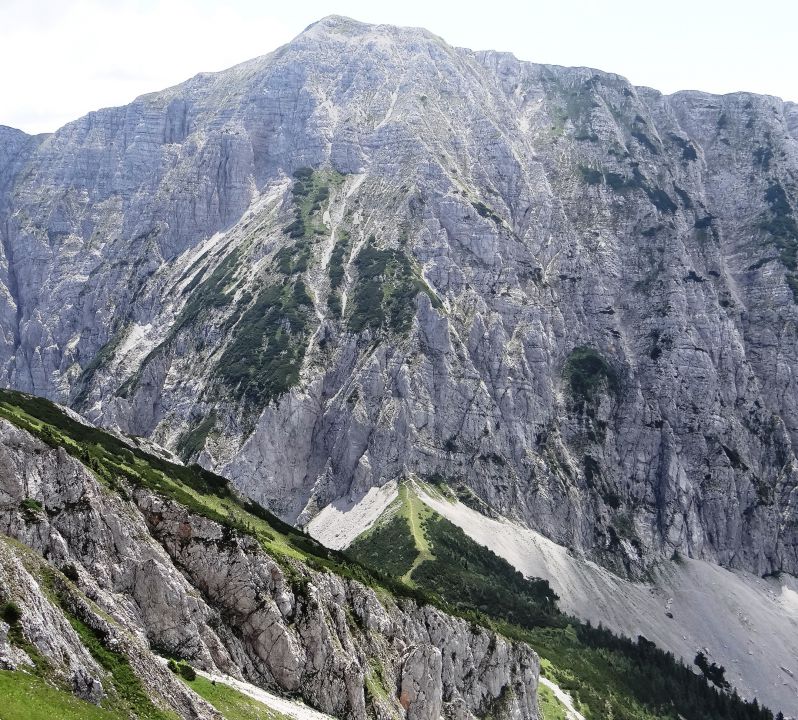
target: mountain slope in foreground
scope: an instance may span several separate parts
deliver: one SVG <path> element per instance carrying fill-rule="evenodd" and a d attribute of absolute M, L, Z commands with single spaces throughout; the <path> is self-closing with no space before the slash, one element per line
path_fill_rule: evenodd
<path fill-rule="evenodd" d="M 188 468 L 168 462 L 67 415 L 46 401 L 2 390 L 0 397 L 0 559 L 0 588 L 4 617 L 0 639 L 0 658 L 6 668 L 26 673 L 24 681 L 66 690 L 108 711 L 96 717 L 216 718 L 220 715 L 173 674 L 157 656 L 184 658 L 204 670 L 241 679 L 303 700 L 309 705 L 336 718 L 398 717 L 437 719 L 442 711 L 450 717 L 536 718 L 537 656 L 528 646 L 414 600 L 364 585 L 352 576 L 370 577 L 363 569 L 328 554 L 323 548 L 258 507 L 239 501 L 226 481 L 197 467 Z"/>
<path fill-rule="evenodd" d="M 363 562 L 442 596 L 454 606 L 475 608 L 495 619 L 527 629 L 526 638 L 544 658 L 571 672 L 580 667 L 582 680 L 557 674 L 557 668 L 548 674 L 575 691 L 577 699 L 591 698 L 596 707 L 596 687 L 625 687 L 627 697 L 610 692 L 599 700 L 617 715 L 632 715 L 635 702 L 661 709 L 671 707 L 686 717 L 711 717 L 715 698 L 696 698 L 687 688 L 676 664 L 663 662 L 661 650 L 666 650 L 700 673 L 695 663 L 698 653 L 726 671 L 718 685 L 792 713 L 797 695 L 791 671 L 798 649 L 798 585 L 789 577 L 763 579 L 740 572 L 732 572 L 706 562 L 677 557 L 654 568 L 644 583 L 620 578 L 597 564 L 586 562 L 538 534 L 494 513 L 489 517 L 471 495 L 458 493 L 439 480 L 433 485 L 415 478 L 373 494 L 369 501 L 345 510 L 328 507 L 309 525 L 312 534 Z M 617 675 L 611 680 L 583 682 L 591 673 Z M 610 629 L 615 635 L 593 629 L 597 626 Z M 617 654 L 608 662 L 606 654 Z"/>
<path fill-rule="evenodd" d="M 401 495 L 413 536 L 360 539 L 349 556 L 328 550 L 251 502 L 240 500 L 227 481 L 199 467 L 174 464 L 147 442 L 108 434 L 44 399 L 0 390 L 0 587 L 3 621 L 0 625 L 0 687 L 8 688 L 8 712 L 29 712 L 31 707 L 63 711 L 64 717 L 169 719 L 174 717 L 243 720 L 266 717 L 320 720 L 319 710 L 334 718 L 531 719 L 622 717 L 632 720 L 671 720 L 683 710 L 669 698 L 689 699 L 687 718 L 770 720 L 773 713 L 713 687 L 645 639 L 626 641 L 562 615 L 546 580 L 528 580 L 487 549 L 476 544 L 430 509 L 431 498 L 403 485 Z M 539 659 L 532 646 L 544 649 L 545 683 L 538 684 Z M 307 706 L 292 703 L 274 693 L 305 700 Z"/>

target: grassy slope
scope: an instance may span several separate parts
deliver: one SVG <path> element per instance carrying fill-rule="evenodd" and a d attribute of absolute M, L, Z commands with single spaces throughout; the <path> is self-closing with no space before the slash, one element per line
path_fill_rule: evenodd
<path fill-rule="evenodd" d="M 541 684 L 538 688 L 538 699 L 540 715 L 542 720 L 567 720 L 567 714 L 565 709 L 549 688 Z"/>
<path fill-rule="evenodd" d="M 571 694 L 577 707 L 590 720 L 612 717 L 616 720 L 654 720 L 660 718 L 677 718 L 679 713 L 688 720 L 749 718 L 766 719 L 773 716 L 767 711 L 745 705 L 715 691 L 691 671 L 643 639 L 636 642 L 624 640 L 563 615 L 556 608 L 556 598 L 545 581 L 524 578 L 510 564 L 467 536 L 462 530 L 427 508 L 419 509 L 421 502 L 407 484 L 400 494 L 402 523 L 379 523 L 353 543 L 348 551 L 358 560 L 390 572 L 392 563 L 379 564 L 379 556 L 393 558 L 394 546 L 405 547 L 409 541 L 417 553 L 408 574 L 419 590 L 430 592 L 459 614 L 472 617 L 508 636 L 527 642 L 542 656 L 543 673 Z M 418 517 L 428 558 L 418 563 L 421 544 L 408 518 Z"/>
<path fill-rule="evenodd" d="M 420 500 L 416 494 L 409 490 L 408 486 L 403 483 L 399 489 L 399 497 L 401 504 L 401 513 L 406 519 L 417 553 L 411 566 L 401 579 L 406 583 L 413 584 L 412 574 L 422 563 L 435 560 L 422 525 L 431 515 L 431 511 Z"/>
<path fill-rule="evenodd" d="M 127 720 L 131 717 L 129 708 L 106 709 L 79 699 L 67 691 L 54 687 L 41 677 L 21 671 L 0 671 L 0 697 L 2 701 L 0 716 L 4 720 L 93 720 Z M 188 686 L 212 705 L 228 720 L 290 720 L 286 716 L 222 683 L 213 684 L 205 678 L 199 676 L 193 681 L 184 681 Z"/>
<path fill-rule="evenodd" d="M 0 390 L 0 416 L 35 435 L 51 446 L 60 446 L 91 469 L 102 483 L 114 490 L 125 490 L 119 480 L 124 480 L 136 487 L 144 487 L 179 502 L 195 512 L 260 540 L 266 550 L 278 558 L 287 557 L 305 560 L 316 551 L 324 558 L 327 554 L 322 546 L 256 505 L 243 501 L 234 493 L 227 480 L 196 465 L 186 467 L 168 462 L 129 445 L 112 435 L 72 419 L 47 400 L 9 390 Z"/>
<path fill-rule="evenodd" d="M 60 608 L 85 647 L 104 672 L 101 681 L 105 692 L 100 707 L 112 717 L 128 718 L 135 714 L 137 720 L 177 720 L 177 715 L 156 705 L 130 664 L 126 654 L 107 645 L 105 633 L 93 629 L 76 615 L 74 608 L 88 604 L 109 623 L 115 624 L 113 620 L 99 609 L 60 571 L 55 569 L 30 548 L 14 539 L 0 535 L 0 543 L 7 545 L 22 562 L 26 569 L 36 580 L 42 593 L 54 605 Z M 31 698 L 40 697 L 47 687 L 69 694 L 70 688 L 65 685 L 63 679 L 56 675 L 50 662 L 25 635 L 20 620 L 24 616 L 24 612 L 15 619 L 8 619 L 9 627 L 8 637 L 11 643 L 27 653 L 34 665 L 18 675 L 35 677 L 39 682 L 28 681 Z M 5 719 L 0 706 L 0 718 Z"/>
<path fill-rule="evenodd" d="M 110 711 L 79 699 L 69 692 L 53 687 L 40 677 L 20 671 L 0 671 L 0 697 L 2 701 L 0 708 L 0 716 L 4 720 L 127 720 L 129 714 L 119 711 Z"/>

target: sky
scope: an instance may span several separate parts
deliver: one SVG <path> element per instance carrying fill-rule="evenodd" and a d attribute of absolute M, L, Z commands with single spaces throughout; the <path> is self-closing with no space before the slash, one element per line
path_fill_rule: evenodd
<path fill-rule="evenodd" d="M 0 0 L 0 123 L 34 133 L 49 132 L 94 109 L 128 103 L 138 95 L 174 85 L 200 72 L 219 70 L 266 53 L 289 41 L 308 25 L 329 14 L 341 14 L 366 22 L 424 26 L 455 46 L 510 51 L 521 59 L 544 63 L 588 66 L 625 75 L 633 82 L 669 93 L 685 88 L 720 93 L 748 90 L 798 101 L 798 0 L 544 0 L 495 0 L 444 2 L 433 0 L 157 0 Z"/>

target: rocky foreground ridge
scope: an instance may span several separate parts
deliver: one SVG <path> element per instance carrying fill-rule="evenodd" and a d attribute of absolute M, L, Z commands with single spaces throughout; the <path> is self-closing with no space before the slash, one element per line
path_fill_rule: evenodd
<path fill-rule="evenodd" d="M 159 656 L 184 658 L 205 671 L 237 677 L 279 693 L 301 698 L 309 705 L 337 718 L 537 718 L 538 658 L 530 648 L 407 598 L 402 599 L 307 564 L 308 553 L 297 549 L 309 539 L 268 525 L 261 515 L 248 515 L 219 484 L 211 494 L 199 493 L 191 471 L 159 461 L 135 448 L 100 434 L 80 446 L 49 429 L 43 433 L 47 444 L 4 417 L 0 421 L 0 605 L 15 604 L 20 617 L 0 624 L 0 668 L 32 671 L 92 702 L 113 701 L 138 717 L 167 718 L 159 712 L 171 711 L 183 718 L 216 718 L 222 716 L 173 676 Z M 122 686 L 119 673 L 107 671 L 110 667 L 129 666 L 137 679 Z M 160 483 L 155 491 L 145 483 Z"/>

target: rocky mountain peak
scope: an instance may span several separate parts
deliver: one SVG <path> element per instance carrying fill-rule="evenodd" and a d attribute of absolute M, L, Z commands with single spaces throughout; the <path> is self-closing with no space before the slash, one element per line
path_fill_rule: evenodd
<path fill-rule="evenodd" d="M 0 371 L 5 385 L 60 401 L 101 425 L 152 439 L 185 459 L 227 474 L 240 490 L 292 523 L 306 524 L 327 507 L 350 507 L 378 489 L 411 476 L 441 479 L 482 508 L 535 531 L 575 554 L 634 580 L 679 554 L 755 575 L 798 572 L 798 403 L 798 219 L 798 108 L 773 97 L 685 92 L 668 96 L 601 71 L 525 63 L 508 54 L 455 49 L 425 30 L 372 26 L 331 15 L 273 53 L 76 120 L 47 138 L 0 131 Z"/>

